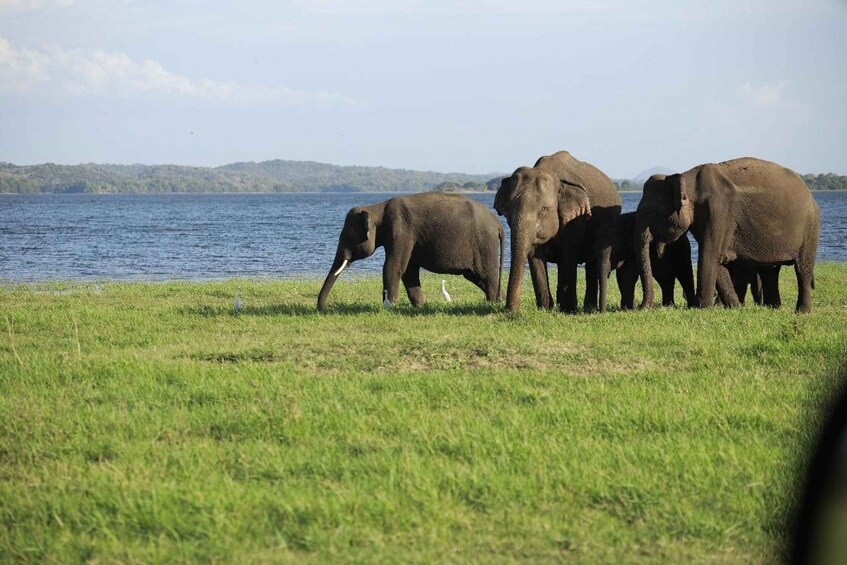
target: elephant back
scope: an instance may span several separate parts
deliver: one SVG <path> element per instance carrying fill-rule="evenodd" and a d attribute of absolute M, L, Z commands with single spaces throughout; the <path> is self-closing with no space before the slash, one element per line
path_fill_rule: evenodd
<path fill-rule="evenodd" d="M 547 170 L 569 184 L 583 187 L 588 193 L 592 208 L 592 214 L 598 208 L 604 209 L 617 207 L 617 213 L 619 213 L 622 205 L 621 199 L 616 187 L 609 177 L 596 167 L 586 162 L 581 161 L 575 158 L 567 151 L 560 151 L 549 156 L 543 156 L 537 160 L 535 167 Z"/>

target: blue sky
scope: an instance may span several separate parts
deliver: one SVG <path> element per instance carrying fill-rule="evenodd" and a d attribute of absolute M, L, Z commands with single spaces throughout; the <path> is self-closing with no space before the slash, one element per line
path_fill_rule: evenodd
<path fill-rule="evenodd" d="M 307 0 L 258 1 L 0 0 L 0 160 L 22 164 L 91 162 L 206 165 L 277 158 L 410 169 L 477 173 L 506 172 L 563 148 L 620 179 L 657 165 L 682 171 L 698 164 L 748 155 L 774 160 L 801 172 L 847 172 L 847 2 L 837 0 L 672 2 L 668 1 L 523 1 Z"/>

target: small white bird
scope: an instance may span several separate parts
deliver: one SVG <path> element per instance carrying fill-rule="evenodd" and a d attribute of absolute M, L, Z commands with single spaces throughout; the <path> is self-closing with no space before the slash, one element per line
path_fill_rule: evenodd
<path fill-rule="evenodd" d="M 392 304 L 388 297 L 388 292 L 387 288 L 384 292 L 383 309 L 387 309 L 391 308 Z"/>
<path fill-rule="evenodd" d="M 242 302 L 238 293 L 237 292 L 235 299 L 234 306 L 234 310 L 237 315 L 241 310 L 242 308 Z"/>
<path fill-rule="evenodd" d="M 446 289 L 446 280 L 442 279 L 442 287 L 441 289 L 442 295 L 446 302 L 451 302 L 452 300 L 451 296 L 450 295 Z"/>

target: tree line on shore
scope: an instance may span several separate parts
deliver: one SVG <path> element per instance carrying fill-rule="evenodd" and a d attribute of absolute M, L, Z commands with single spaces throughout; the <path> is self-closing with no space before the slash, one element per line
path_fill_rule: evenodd
<path fill-rule="evenodd" d="M 100 164 L 60 165 L 50 163 L 26 166 L 0 162 L 0 193 L 191 193 L 214 192 L 414 192 L 437 190 L 448 192 L 475 191 L 496 191 L 504 174 L 493 173 L 480 175 L 392 169 L 381 167 L 341 166 L 305 161 L 274 160 L 261 162 L 240 162 L 217 167 L 200 167 L 169 165 L 122 165 Z M 847 176 L 828 174 L 802 174 L 803 179 L 812 190 L 847 190 Z M 626 179 L 615 179 L 615 183 L 620 191 L 640 191 L 642 182 Z"/>

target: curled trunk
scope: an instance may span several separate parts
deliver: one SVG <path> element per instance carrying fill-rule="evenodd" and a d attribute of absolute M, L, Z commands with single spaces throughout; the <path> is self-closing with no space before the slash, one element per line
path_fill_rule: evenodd
<path fill-rule="evenodd" d="M 639 307 L 640 309 L 651 308 L 654 300 L 654 295 L 652 269 L 650 254 L 650 245 L 652 237 L 648 226 L 639 223 L 636 228 L 635 234 L 636 262 L 642 285 L 643 295 L 643 300 Z"/>
<path fill-rule="evenodd" d="M 323 311 L 325 310 L 326 306 L 327 297 L 335 282 L 338 278 L 347 262 L 344 258 L 339 255 L 337 255 L 319 293 L 317 305 L 318 310 Z"/>

